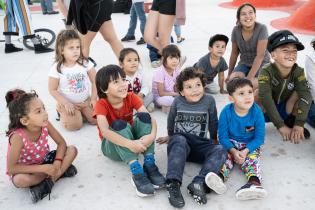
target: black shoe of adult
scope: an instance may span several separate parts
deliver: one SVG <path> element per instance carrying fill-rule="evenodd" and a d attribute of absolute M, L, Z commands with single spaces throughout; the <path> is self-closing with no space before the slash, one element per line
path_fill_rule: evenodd
<path fill-rule="evenodd" d="M 59 11 L 48 11 L 47 14 L 50 15 L 59 14 Z"/>
<path fill-rule="evenodd" d="M 15 44 L 5 44 L 5 53 L 11 53 L 18 52 L 23 50 L 23 48 L 18 48 L 13 45 Z"/>
<path fill-rule="evenodd" d="M 46 47 L 40 43 L 41 44 L 34 44 L 34 48 L 35 54 L 46 53 L 54 51 L 55 50 L 47 47 Z"/>
<path fill-rule="evenodd" d="M 185 202 L 180 189 L 180 182 L 179 182 L 175 180 L 167 180 L 167 182 L 166 187 L 169 194 L 168 197 L 170 203 L 173 207 L 177 208 L 181 208 L 185 206 Z"/>
<path fill-rule="evenodd" d="M 310 137 L 310 133 L 308 129 L 304 128 L 304 135 L 305 139 L 309 139 Z"/>
<path fill-rule="evenodd" d="M 146 44 L 146 43 L 143 38 L 142 36 L 136 43 L 138 45 Z"/>
<path fill-rule="evenodd" d="M 54 185 L 54 182 L 50 179 L 45 179 L 40 183 L 34 186 L 30 187 L 30 191 L 32 202 L 35 203 L 42 199 L 48 195 L 50 200 L 50 194 L 52 189 Z"/>
<path fill-rule="evenodd" d="M 135 41 L 136 40 L 134 34 L 133 36 L 129 36 L 127 35 L 120 40 L 124 42 L 125 41 L 129 42 L 130 41 Z"/>
<path fill-rule="evenodd" d="M 43 15 L 47 15 L 49 13 L 47 11 L 43 11 L 42 13 Z"/>

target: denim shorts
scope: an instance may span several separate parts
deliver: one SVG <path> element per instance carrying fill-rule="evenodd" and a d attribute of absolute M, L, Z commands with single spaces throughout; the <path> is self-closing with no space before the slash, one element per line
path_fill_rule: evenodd
<path fill-rule="evenodd" d="M 245 74 L 245 76 L 247 76 L 251 68 L 251 66 L 247 66 L 242 64 L 237 65 L 234 69 L 233 72 L 241 72 Z M 259 71 L 261 69 L 259 69 L 256 74 L 255 77 L 258 77 Z"/>

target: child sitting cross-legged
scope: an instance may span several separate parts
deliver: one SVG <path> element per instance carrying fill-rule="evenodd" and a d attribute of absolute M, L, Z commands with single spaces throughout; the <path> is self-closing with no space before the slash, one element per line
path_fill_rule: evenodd
<path fill-rule="evenodd" d="M 210 191 L 207 180 L 208 175 L 210 174 L 215 183 L 211 185 L 212 190 L 223 193 L 226 188 L 218 174 L 226 159 L 227 154 L 222 145 L 214 144 L 217 139 L 217 112 L 214 98 L 204 92 L 205 83 L 204 80 L 204 74 L 193 67 L 188 67 L 181 72 L 177 78 L 176 83 L 176 87 L 180 95 L 176 97 L 171 107 L 168 117 L 167 125 L 168 137 L 162 137 L 157 140 L 158 143 L 168 143 L 167 151 L 168 157 L 168 165 L 166 178 L 167 188 L 169 195 L 169 201 L 171 205 L 177 208 L 182 208 L 185 204 L 180 189 L 182 182 L 185 164 L 188 161 L 202 164 L 201 170 L 187 187 L 189 193 L 198 204 L 206 204 L 207 200 L 206 193 Z M 207 136 L 210 131 L 210 140 Z"/>
<path fill-rule="evenodd" d="M 230 171 L 235 163 L 240 165 L 247 178 L 248 182 L 236 192 L 236 198 L 240 200 L 259 199 L 266 197 L 267 193 L 265 189 L 262 188 L 261 181 L 260 148 L 264 142 L 265 134 L 265 125 L 263 113 L 258 105 L 254 101 L 254 95 L 253 86 L 250 80 L 243 78 L 233 78 L 227 85 L 227 89 L 231 103 L 225 106 L 220 115 L 219 120 L 219 141 L 228 152 L 228 158 L 221 172 L 222 176 L 225 180 L 228 176 Z M 209 181 L 211 182 L 211 177 Z"/>
<path fill-rule="evenodd" d="M 164 187 L 165 183 L 165 179 L 160 173 L 155 163 L 154 148 L 154 143 L 157 128 L 155 119 L 149 114 L 142 101 L 134 92 L 128 92 L 128 83 L 124 72 L 118 65 L 109 65 L 100 69 L 96 75 L 96 86 L 99 99 L 96 103 L 94 112 L 97 122 L 100 137 L 102 141 L 101 148 L 104 155 L 113 160 L 126 162 L 129 166 L 132 174 L 132 181 L 136 189 L 136 194 L 143 197 L 153 195 L 156 189 Z M 144 154 L 144 161 L 143 168 L 140 164 L 138 157 L 140 154 Z M 133 119 L 133 110 L 138 111 Z"/>

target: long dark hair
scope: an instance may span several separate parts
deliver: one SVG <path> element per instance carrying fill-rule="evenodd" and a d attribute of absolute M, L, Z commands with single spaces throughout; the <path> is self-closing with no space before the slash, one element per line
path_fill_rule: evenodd
<path fill-rule="evenodd" d="M 237 10 L 236 17 L 237 18 L 236 25 L 239 25 L 240 24 L 240 20 L 239 22 L 240 18 L 241 10 L 246 6 L 248 6 L 252 8 L 255 14 L 256 14 L 256 9 L 252 4 L 248 3 L 243 3 L 245 4 L 240 5 Z"/>
<path fill-rule="evenodd" d="M 20 121 L 20 119 L 28 114 L 29 110 L 29 102 L 35 98 L 39 98 L 35 91 L 29 92 L 31 93 L 27 93 L 23 90 L 19 89 L 15 89 L 7 92 L 5 97 L 9 111 L 9 118 L 10 122 L 8 126 L 8 132 L 7 130 L 6 134 L 8 137 L 12 131 L 19 128 L 23 128 L 25 127 Z"/>
<path fill-rule="evenodd" d="M 176 45 L 172 44 L 168 45 L 162 49 L 162 62 L 164 66 L 164 68 L 167 64 L 167 58 L 170 57 L 177 57 L 179 60 L 181 57 L 181 53 L 179 49 Z"/>
<path fill-rule="evenodd" d="M 84 61 L 87 60 L 83 55 L 82 49 L 82 45 L 81 40 L 78 34 L 75 30 L 61 30 L 58 35 L 57 38 L 55 49 L 55 61 L 57 64 L 57 70 L 60 74 L 61 72 L 61 66 L 65 61 L 65 59 L 63 55 L 62 56 L 62 52 L 66 44 L 69 40 L 79 40 L 80 42 L 80 55 L 78 61 L 77 59 L 77 63 L 83 66 L 84 66 Z"/>

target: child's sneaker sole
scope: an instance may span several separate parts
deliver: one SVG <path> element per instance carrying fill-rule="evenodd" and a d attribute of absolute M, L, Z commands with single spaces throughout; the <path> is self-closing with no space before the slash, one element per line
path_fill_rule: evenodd
<path fill-rule="evenodd" d="M 207 186 L 218 194 L 220 195 L 225 193 L 227 189 L 226 185 L 225 185 L 220 177 L 216 174 L 212 172 L 210 172 L 206 175 L 205 180 Z"/>
<path fill-rule="evenodd" d="M 156 193 L 155 192 L 152 194 L 145 194 L 138 191 L 133 179 L 131 177 L 131 182 L 132 184 L 136 190 L 136 194 L 140 197 L 147 197 L 152 196 Z"/>
<path fill-rule="evenodd" d="M 261 187 L 259 186 L 253 186 L 249 188 L 242 189 L 236 192 L 236 198 L 239 200 L 253 200 L 262 199 L 266 197 L 267 195 L 267 191 Z"/>

